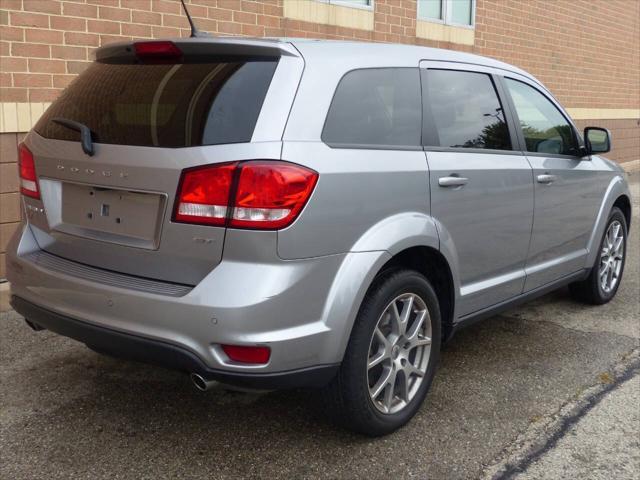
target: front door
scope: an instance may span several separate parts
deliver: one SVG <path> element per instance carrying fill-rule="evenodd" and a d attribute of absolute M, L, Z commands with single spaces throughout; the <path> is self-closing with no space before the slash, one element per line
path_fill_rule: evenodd
<path fill-rule="evenodd" d="M 534 222 L 530 249 L 526 268 L 527 278 L 524 291 L 529 291 L 581 270 L 585 264 L 589 237 L 592 231 L 603 194 L 603 182 L 598 179 L 599 172 L 588 157 L 581 158 L 575 129 L 559 109 L 546 95 L 529 83 L 506 77 L 504 83 L 511 97 L 514 110 L 519 120 L 521 140 L 524 144 L 527 156 L 533 168 L 535 195 Z"/>
<path fill-rule="evenodd" d="M 525 156 L 517 148 L 517 139 L 506 123 L 509 116 L 499 96 L 500 87 L 496 82 L 492 71 L 472 66 L 451 66 L 445 63 L 421 62 L 425 111 L 423 140 L 430 172 L 431 212 L 439 224 L 441 244 L 452 252 L 456 261 L 461 285 L 457 305 L 457 316 L 461 317 L 517 296 L 522 292 L 525 279 L 524 269 L 533 221 L 533 185 L 531 168 Z"/>

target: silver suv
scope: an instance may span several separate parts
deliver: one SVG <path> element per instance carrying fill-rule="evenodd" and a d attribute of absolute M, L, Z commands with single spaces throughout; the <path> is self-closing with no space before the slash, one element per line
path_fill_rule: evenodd
<path fill-rule="evenodd" d="M 434 377 L 441 345 L 460 327 L 566 284 L 578 300 L 603 305 L 614 296 L 622 278 L 631 208 L 630 195 L 622 169 L 599 155 L 611 149 L 607 130 L 587 127 L 582 138 L 567 114 L 544 86 L 528 73 L 498 61 L 464 53 L 412 46 L 287 39 L 189 39 L 113 44 L 97 50 L 96 60 L 50 107 L 20 147 L 20 171 L 24 224 L 9 245 L 8 264 L 13 306 L 34 330 L 47 329 L 83 342 L 91 349 L 119 357 L 156 363 L 188 372 L 201 390 L 218 384 L 257 389 L 322 387 L 331 412 L 348 428 L 371 435 L 387 434 L 407 422 L 418 411 Z"/>

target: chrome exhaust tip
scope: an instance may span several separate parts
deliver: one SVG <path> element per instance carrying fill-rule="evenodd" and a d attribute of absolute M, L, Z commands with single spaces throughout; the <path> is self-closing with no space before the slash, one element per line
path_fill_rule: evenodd
<path fill-rule="evenodd" d="M 190 378 L 192 382 L 197 389 L 201 391 L 206 391 L 220 385 L 218 381 L 212 380 L 207 380 L 198 373 L 191 373 Z"/>

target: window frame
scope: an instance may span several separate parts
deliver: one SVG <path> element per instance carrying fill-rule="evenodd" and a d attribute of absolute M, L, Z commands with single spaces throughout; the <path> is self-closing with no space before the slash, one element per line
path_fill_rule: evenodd
<path fill-rule="evenodd" d="M 424 94 L 422 86 L 421 69 L 417 66 L 379 66 L 377 67 L 372 67 L 354 68 L 344 72 L 339 79 L 333 92 L 327 109 L 325 115 L 320 135 L 320 141 L 332 149 L 351 149 L 374 150 L 388 150 L 411 151 L 422 151 L 424 140 Z M 420 111 L 420 120 L 421 124 L 419 145 L 397 145 L 375 144 L 341 143 L 331 142 L 324 139 L 324 134 L 329 118 L 329 114 L 342 80 L 348 75 L 353 72 L 371 70 L 386 70 L 389 69 L 408 69 L 417 70 L 420 91 L 419 93 L 421 106 Z"/>
<path fill-rule="evenodd" d="M 417 20 L 422 21 L 440 24 L 443 25 L 471 29 L 475 29 L 476 23 L 476 0 L 471 0 L 471 24 L 464 24 L 453 22 L 451 18 L 452 12 L 452 0 L 442 0 L 442 19 L 436 19 L 420 15 L 419 0 L 416 2 L 416 14 Z"/>
<path fill-rule="evenodd" d="M 510 72 L 499 76 L 499 80 L 505 93 L 505 98 L 512 112 L 515 131 L 518 138 L 519 146 L 524 155 L 529 156 L 570 159 L 572 160 L 584 158 L 584 142 L 575 124 L 556 99 L 540 85 L 526 78 Z M 527 151 L 526 142 L 517 110 L 510 92 L 506 83 L 507 78 L 524 84 L 535 90 L 551 103 L 565 120 L 571 127 L 577 148 L 576 155 L 562 154 L 552 154 L 541 152 L 531 152 Z"/>
<path fill-rule="evenodd" d="M 345 0 L 314 0 L 314 1 L 325 4 L 330 5 L 343 6 L 341 7 L 353 8 L 368 11 L 374 11 L 374 4 L 375 0 L 369 0 L 370 3 L 367 5 L 356 4 Z"/>
<path fill-rule="evenodd" d="M 423 112 L 422 117 L 422 142 L 424 151 L 462 153 L 492 154 L 505 155 L 524 155 L 517 132 L 511 104 L 507 99 L 500 76 L 491 69 L 469 64 L 459 65 L 454 65 L 438 62 L 428 62 L 428 66 L 421 66 L 420 71 L 421 79 Z M 456 72 L 484 74 L 489 77 L 494 87 L 499 102 L 503 110 L 511 144 L 511 150 L 506 150 L 477 148 L 447 147 L 428 145 L 427 140 L 432 137 L 436 129 L 431 110 L 427 85 L 429 70 L 444 70 Z"/>

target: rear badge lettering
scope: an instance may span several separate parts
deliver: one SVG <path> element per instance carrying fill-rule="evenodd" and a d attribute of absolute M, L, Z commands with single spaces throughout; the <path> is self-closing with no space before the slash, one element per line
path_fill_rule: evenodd
<path fill-rule="evenodd" d="M 73 173 L 84 173 L 87 175 L 94 175 L 96 172 L 96 170 L 91 168 L 87 168 L 82 171 L 77 167 L 69 167 L 69 171 Z M 106 178 L 114 176 L 113 172 L 108 170 L 99 171 L 101 175 Z M 122 179 L 125 179 L 129 177 L 129 173 L 122 171 L 117 173 L 117 176 Z M 67 169 L 64 165 L 60 164 L 56 166 L 57 170 L 63 171 Z"/>

